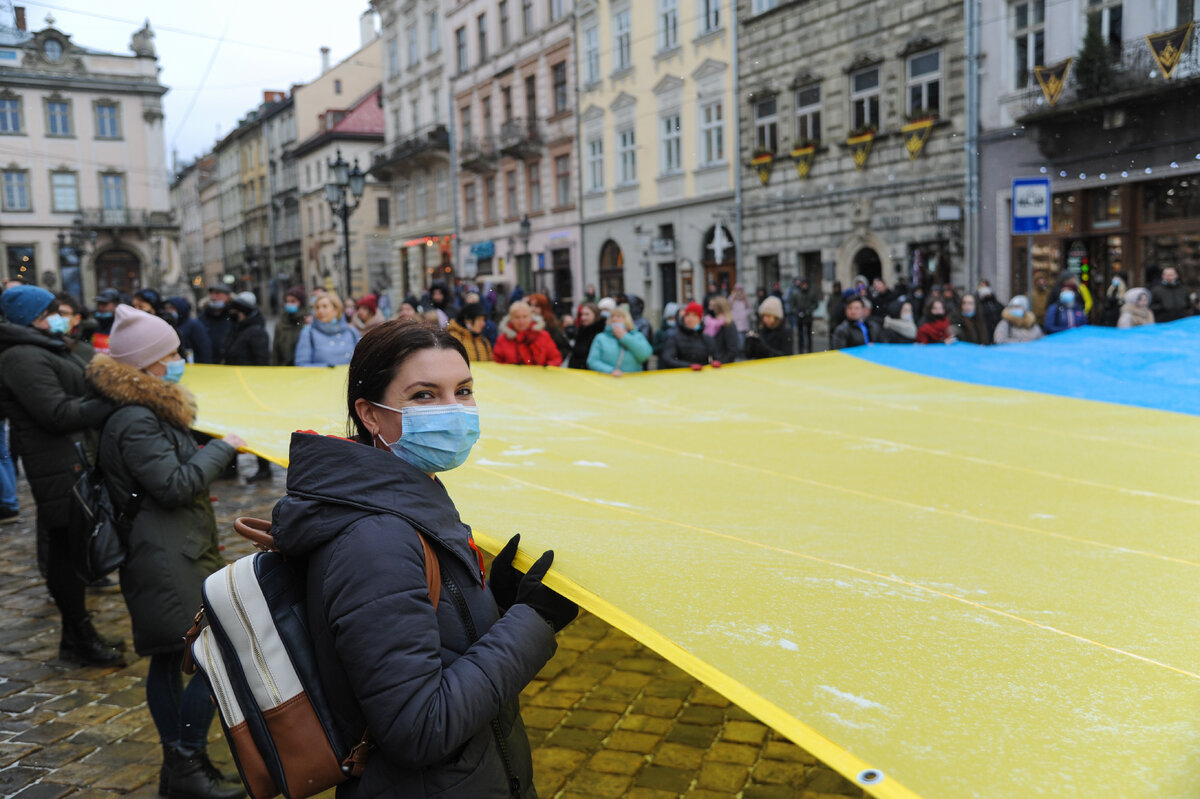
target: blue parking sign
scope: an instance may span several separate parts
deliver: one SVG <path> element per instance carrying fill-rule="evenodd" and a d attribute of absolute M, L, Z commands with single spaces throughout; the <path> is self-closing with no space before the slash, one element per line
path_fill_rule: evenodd
<path fill-rule="evenodd" d="M 1051 199 L 1050 180 L 1046 178 L 1015 178 L 1012 182 L 1012 231 L 1013 235 L 1024 234 L 1035 234 L 1048 232 L 1050 228 L 1050 213 Z"/>

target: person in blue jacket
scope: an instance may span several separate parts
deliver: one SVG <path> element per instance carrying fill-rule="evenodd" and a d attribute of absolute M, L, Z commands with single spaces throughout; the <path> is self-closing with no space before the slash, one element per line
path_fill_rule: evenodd
<path fill-rule="evenodd" d="M 191 315 L 191 304 L 184 296 L 169 296 L 163 305 L 163 317 L 175 328 L 181 343 L 181 355 L 190 362 L 204 364 L 213 363 L 212 348 L 207 331 L 201 323 Z"/>
<path fill-rule="evenodd" d="M 621 305 L 611 312 L 606 328 L 593 339 L 587 360 L 588 369 L 619 377 L 625 373 L 641 372 L 653 351 L 653 346 L 642 333 L 635 329 L 631 313 L 626 305 Z"/>
<path fill-rule="evenodd" d="M 345 321 L 342 301 L 333 292 L 326 292 L 315 299 L 313 305 L 314 320 L 300 332 L 296 348 L 295 367 L 316 367 L 342 365 L 350 362 L 360 337 L 360 333 Z"/>
<path fill-rule="evenodd" d="M 516 535 L 494 559 L 490 580 L 486 580 L 483 557 L 438 475 L 464 463 L 479 435 L 479 417 L 467 355 L 458 340 L 434 326 L 393 319 L 364 334 L 349 367 L 347 402 L 353 439 L 298 432 L 292 436 L 286 497 L 274 507 L 272 532 L 282 553 L 306 564 L 308 617 L 320 674 L 341 738 L 354 744 L 367 732 L 374 747 L 361 777 L 338 786 L 338 799 L 451 796 L 478 799 L 529 799 L 536 798 L 530 744 L 520 717 L 519 694 L 556 652 L 555 634 L 576 617 L 578 606 L 542 584 L 555 554 L 547 550 L 523 576 L 511 565 L 520 541 Z M 436 609 L 429 594 L 422 535 L 438 560 L 443 588 Z"/>
<path fill-rule="evenodd" d="M 1057 301 L 1050 304 L 1047 308 L 1044 320 L 1043 329 L 1046 334 L 1052 334 L 1088 325 L 1086 314 L 1072 285 L 1068 283 L 1062 288 Z"/>

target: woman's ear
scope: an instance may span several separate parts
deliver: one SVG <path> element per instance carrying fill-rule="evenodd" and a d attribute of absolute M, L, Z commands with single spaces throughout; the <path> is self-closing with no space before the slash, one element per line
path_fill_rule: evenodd
<path fill-rule="evenodd" d="M 355 400 L 355 411 L 365 427 L 374 435 L 378 433 L 379 427 L 379 410 L 367 400 L 363 398 L 359 398 Z"/>

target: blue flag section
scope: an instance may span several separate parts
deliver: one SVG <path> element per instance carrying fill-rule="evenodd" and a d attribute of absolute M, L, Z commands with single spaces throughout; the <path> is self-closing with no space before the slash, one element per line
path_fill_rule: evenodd
<path fill-rule="evenodd" d="M 846 354 L 880 365 L 931 377 L 1195 415 L 1200 415 L 1200 316 L 1174 322 L 1125 330 L 1105 327 L 1086 327 L 1050 336 L 1031 343 L 982 347 L 966 344 L 914 346 L 910 345 L 877 345 L 846 350 Z"/>

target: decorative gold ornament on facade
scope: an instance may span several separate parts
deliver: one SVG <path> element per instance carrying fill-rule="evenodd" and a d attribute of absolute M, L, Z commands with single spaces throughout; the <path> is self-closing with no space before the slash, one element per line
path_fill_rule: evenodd
<path fill-rule="evenodd" d="M 1146 40 L 1154 57 L 1162 71 L 1164 79 L 1170 79 L 1174 70 L 1187 48 L 1190 37 L 1194 27 L 1194 21 L 1168 31 L 1147 35 Z"/>
<path fill-rule="evenodd" d="M 1053 107 L 1057 102 L 1065 87 L 1073 60 L 1072 56 L 1055 65 L 1048 67 L 1036 66 L 1034 72 L 1038 82 L 1048 103 Z"/>
<path fill-rule="evenodd" d="M 771 153 L 759 153 L 754 156 L 751 161 L 751 166 L 755 169 L 762 184 L 766 186 L 769 182 L 774 155 Z"/>
<path fill-rule="evenodd" d="M 922 151 L 932 129 L 935 119 L 930 117 L 917 120 L 906 123 L 901 129 L 906 149 L 911 161 L 915 161 Z"/>
<path fill-rule="evenodd" d="M 857 170 L 861 171 L 865 167 L 875 135 L 874 130 L 849 137 L 846 141 L 846 145 L 850 148 L 852 157 Z"/>
<path fill-rule="evenodd" d="M 794 148 L 791 152 L 791 156 L 794 161 L 798 176 L 802 180 L 808 177 L 815 157 L 816 143 Z"/>

